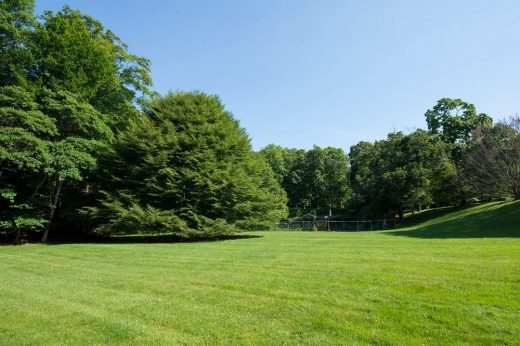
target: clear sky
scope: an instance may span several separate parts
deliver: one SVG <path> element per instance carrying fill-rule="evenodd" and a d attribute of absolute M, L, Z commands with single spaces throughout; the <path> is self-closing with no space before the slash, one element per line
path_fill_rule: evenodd
<path fill-rule="evenodd" d="M 443 97 L 460 98 L 475 104 L 479 112 L 485 112 L 497 119 L 520 113 L 520 0 L 385 1 L 313 0 L 184 0 L 180 1 L 100 0 L 36 0 L 38 14 L 45 9 L 58 10 L 65 3 L 96 18 L 122 38 L 132 52 L 151 59 L 155 90 L 162 93 L 172 90 L 199 90 L 218 95 L 250 135 L 255 150 L 272 142 L 288 147 L 309 148 L 313 145 L 341 147 L 348 151 L 349 147 L 361 140 L 383 139 L 389 131 L 425 128 L 424 112 Z"/>

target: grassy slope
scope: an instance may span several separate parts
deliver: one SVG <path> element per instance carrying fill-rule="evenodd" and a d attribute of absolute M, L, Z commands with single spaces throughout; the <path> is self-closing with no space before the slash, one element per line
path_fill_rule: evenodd
<path fill-rule="evenodd" d="M 0 248 L 0 344 L 62 344 L 145 343 L 336 344 L 518 344 L 520 339 L 520 203 L 484 205 L 450 213 L 403 230 L 380 232 L 342 233 L 302 232 L 276 232 L 256 233 L 256 238 L 200 243 L 157 243 L 32 245 Z"/>

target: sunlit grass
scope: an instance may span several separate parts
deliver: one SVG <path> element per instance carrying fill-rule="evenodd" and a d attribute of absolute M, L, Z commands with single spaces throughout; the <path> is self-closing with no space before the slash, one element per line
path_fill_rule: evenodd
<path fill-rule="evenodd" d="M 33 245 L 0 248 L 0 345 L 63 344 L 240 344 L 462 344 L 518 344 L 520 334 L 520 203 L 484 205 L 440 216 L 405 230 L 378 232 L 259 232 L 250 234 L 260 237 L 212 242 L 180 243 L 136 243 Z"/>

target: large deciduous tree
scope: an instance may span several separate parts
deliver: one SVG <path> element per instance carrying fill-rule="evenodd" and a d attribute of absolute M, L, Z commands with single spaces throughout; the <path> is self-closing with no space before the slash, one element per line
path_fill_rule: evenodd
<path fill-rule="evenodd" d="M 257 229 L 270 227 L 286 214 L 286 199 L 284 191 L 280 188 L 271 169 L 261 156 L 253 152 L 247 134 L 216 97 L 197 92 L 193 93 L 170 93 L 151 102 L 144 115 L 119 135 L 114 146 L 114 152 L 107 159 L 113 162 L 108 173 L 112 178 L 107 183 L 111 188 L 101 206 L 89 209 L 92 215 L 99 217 L 101 225 L 97 228 L 101 231 L 125 233 L 142 232 L 171 232 L 182 237 L 213 237 L 234 231 L 235 227 L 241 229 Z"/>
<path fill-rule="evenodd" d="M 472 145 L 465 162 L 464 177 L 468 184 L 474 188 L 476 192 L 491 197 L 497 197 L 510 196 L 516 199 L 520 199 L 520 117 L 515 117 L 507 121 L 500 122 L 493 127 L 484 127 L 475 131 Z"/>
<path fill-rule="evenodd" d="M 342 208 L 350 195 L 350 189 L 348 184 L 349 166 L 348 157 L 341 148 L 322 148 L 315 146 L 309 151 L 285 148 L 272 144 L 261 149 L 260 153 L 269 163 L 281 185 L 287 193 L 289 206 L 294 207 L 319 207 Z"/>
<path fill-rule="evenodd" d="M 44 170 L 49 157 L 47 151 L 49 143 L 46 139 L 57 135 L 58 131 L 54 119 L 41 112 L 33 94 L 20 87 L 5 86 L 0 88 L 0 229 L 7 231 L 15 231 L 17 235 L 16 242 L 20 241 L 21 232 L 31 230 L 42 230 L 48 222 L 44 212 L 39 207 L 43 204 L 39 194 L 42 183 L 35 177 Z"/>
<path fill-rule="evenodd" d="M 315 145 L 311 150 L 307 151 L 305 160 L 306 164 L 304 185 L 309 193 L 309 197 L 313 206 L 318 207 L 323 206 L 338 208 L 343 207 L 349 195 L 350 189 L 348 185 L 348 174 L 349 164 L 347 155 L 339 148 L 328 147 L 323 149 Z"/>
<path fill-rule="evenodd" d="M 128 117 L 136 113 L 133 103 L 142 101 L 144 97 L 151 94 L 150 64 L 148 60 L 128 52 L 127 47 L 120 39 L 98 21 L 66 6 L 57 13 L 46 11 L 34 33 L 34 56 L 36 60 L 38 73 L 35 77 L 36 81 L 51 89 L 66 90 L 75 94 L 101 112 L 110 115 L 111 125 L 119 127 L 124 126 Z"/>
<path fill-rule="evenodd" d="M 27 76 L 33 66 L 31 43 L 31 35 L 36 24 L 36 19 L 33 13 L 34 7 L 34 0 L 2 0 L 0 3 L 0 86 L 13 85 L 22 85 L 27 83 Z"/>
<path fill-rule="evenodd" d="M 453 178 L 454 170 L 449 160 L 445 144 L 438 137 L 423 130 L 418 130 L 408 135 L 399 132 L 389 134 L 386 140 L 376 141 L 375 143 L 361 142 L 351 148 L 350 154 L 351 164 L 351 184 L 357 200 L 368 208 L 367 215 L 380 215 L 390 212 L 397 215 L 402 220 L 405 208 L 413 210 L 435 203 L 435 198 L 440 196 L 438 187 L 449 183 Z"/>
<path fill-rule="evenodd" d="M 438 101 L 436 105 L 425 113 L 426 120 L 429 130 L 434 134 L 438 134 L 443 141 L 450 147 L 450 159 L 454 163 L 457 173 L 457 178 L 454 190 L 461 203 L 465 204 L 470 191 L 463 178 L 463 165 L 464 157 L 469 148 L 473 131 L 478 128 L 488 127 L 492 125 L 492 119 L 486 113 L 478 113 L 474 105 L 459 99 L 442 98 Z"/>
<path fill-rule="evenodd" d="M 104 146 L 105 141 L 109 141 L 113 135 L 109 127 L 105 124 L 103 116 L 87 103 L 79 101 L 74 95 L 67 92 L 53 92 L 46 89 L 36 96 L 20 87 L 0 87 L 0 160 L 2 164 L 0 170 L 0 182 L 4 191 L 11 191 L 10 198 L 4 200 L 9 202 L 2 215 L 3 225 L 18 230 L 27 226 L 32 230 L 39 230 L 45 225 L 42 241 L 47 241 L 50 224 L 61 199 L 63 187 L 73 181 L 82 181 L 86 173 L 95 169 L 97 155 Z"/>
<path fill-rule="evenodd" d="M 38 21 L 33 12 L 34 2 L 25 0 L 10 0 L 0 2 L 0 149 L 0 201 L 2 208 L 0 215 L 0 227 L 18 230 L 44 230 L 43 241 L 47 240 L 49 228 L 57 210 L 77 210 L 88 198 L 82 191 L 91 191 L 89 178 L 97 168 L 97 159 L 113 138 L 113 132 L 124 128 L 131 118 L 138 117 L 137 103 L 150 93 L 149 62 L 128 52 L 125 44 L 97 21 L 67 7 L 58 13 L 47 12 Z"/>
<path fill-rule="evenodd" d="M 492 120 L 486 113 L 478 113 L 474 105 L 459 99 L 442 98 L 433 108 L 428 110 L 425 114 L 427 124 L 430 131 L 435 134 L 439 134 L 444 142 L 452 144 L 457 143 L 466 143 L 470 140 L 472 131 L 478 127 L 486 126 L 492 124 Z"/>
<path fill-rule="evenodd" d="M 283 185 L 284 179 L 288 175 L 289 164 L 287 161 L 286 154 L 287 150 L 281 146 L 273 144 L 270 144 L 260 150 L 260 154 L 266 161 L 271 167 L 279 184 Z"/>

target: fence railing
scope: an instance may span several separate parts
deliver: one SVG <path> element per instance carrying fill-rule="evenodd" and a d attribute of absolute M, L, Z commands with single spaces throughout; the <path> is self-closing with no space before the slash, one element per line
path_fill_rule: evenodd
<path fill-rule="evenodd" d="M 391 229 L 396 227 L 396 223 L 395 219 L 383 219 L 379 220 L 349 221 L 312 220 L 308 221 L 298 220 L 300 221 L 283 221 L 276 225 L 276 229 L 283 230 L 307 230 L 330 231 L 363 231 L 378 230 Z"/>

